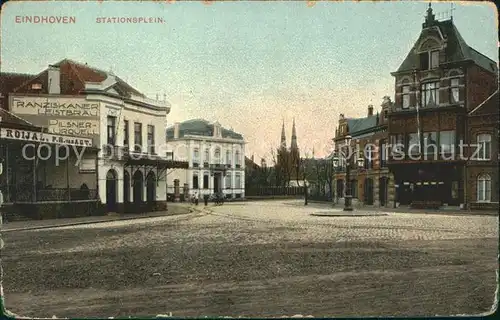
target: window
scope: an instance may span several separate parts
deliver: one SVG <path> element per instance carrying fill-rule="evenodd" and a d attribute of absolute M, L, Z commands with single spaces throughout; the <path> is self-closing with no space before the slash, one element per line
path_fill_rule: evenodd
<path fill-rule="evenodd" d="M 204 159 L 204 163 L 209 163 L 209 149 L 205 149 Z"/>
<path fill-rule="evenodd" d="M 198 164 L 200 159 L 199 158 L 199 149 L 197 148 L 196 147 L 193 151 L 193 163 L 194 163 Z"/>
<path fill-rule="evenodd" d="M 215 160 L 214 158 L 216 164 L 220 164 L 221 162 L 221 152 L 220 148 L 216 148 L 214 155 Z"/>
<path fill-rule="evenodd" d="M 107 144 L 110 145 L 115 145 L 116 137 L 116 117 L 112 116 L 108 116 L 107 119 Z"/>
<path fill-rule="evenodd" d="M 142 150 L 142 124 L 140 123 L 135 122 L 134 125 L 134 145 L 135 143 L 134 150 L 137 152 L 141 152 Z"/>
<path fill-rule="evenodd" d="M 395 135 L 391 135 L 390 138 L 390 142 L 391 146 L 390 150 L 393 157 L 396 156 L 396 153 L 404 153 L 405 151 L 405 145 L 404 136 L 401 134 L 397 134 Z"/>
<path fill-rule="evenodd" d="M 129 144 L 129 122 L 128 120 L 124 120 L 124 139 L 123 144 L 124 146 L 128 146 Z"/>
<path fill-rule="evenodd" d="M 387 145 L 386 140 L 382 140 L 379 142 L 379 146 L 380 152 L 379 151 L 380 157 L 380 167 L 386 167 L 387 163 Z"/>
<path fill-rule="evenodd" d="M 408 150 L 409 154 L 414 155 L 419 154 L 420 152 L 420 143 L 418 133 L 410 133 L 412 134 L 408 134 Z"/>
<path fill-rule="evenodd" d="M 433 51 L 431 51 L 430 56 L 430 62 L 429 62 L 431 70 L 439 67 L 439 51 L 437 50 Z"/>
<path fill-rule="evenodd" d="M 441 131 L 439 135 L 440 150 L 441 154 L 448 154 L 453 152 L 454 151 L 455 139 L 455 132 L 453 131 Z"/>
<path fill-rule="evenodd" d="M 372 169 L 373 167 L 374 150 L 372 145 L 371 144 L 365 147 L 365 155 L 364 168 L 367 169 Z M 354 161 L 357 162 L 357 160 L 355 157 Z"/>
<path fill-rule="evenodd" d="M 404 109 L 408 109 L 410 106 L 410 86 L 408 85 L 404 85 L 402 88 L 402 108 Z"/>
<path fill-rule="evenodd" d="M 438 149 L 437 138 L 437 132 L 424 132 L 423 137 L 423 145 L 424 153 L 427 155 L 436 155 Z"/>
<path fill-rule="evenodd" d="M 429 82 L 431 83 L 426 83 L 422 85 L 421 90 L 421 105 L 422 107 L 438 105 L 439 103 L 439 82 Z"/>
<path fill-rule="evenodd" d="M 433 50 L 435 51 L 428 52 L 424 52 L 420 54 L 420 68 L 421 70 L 425 70 L 437 68 L 439 67 L 439 50 Z"/>
<path fill-rule="evenodd" d="M 228 150 L 226 152 L 226 164 L 231 165 L 231 152 L 232 151 Z"/>
<path fill-rule="evenodd" d="M 236 167 L 239 167 L 240 165 L 240 155 L 239 151 L 236 151 L 235 156 L 235 163 Z"/>
<path fill-rule="evenodd" d="M 423 70 L 428 70 L 429 68 L 429 54 L 428 52 L 424 52 L 420 54 L 420 69 Z"/>
<path fill-rule="evenodd" d="M 193 184 L 193 189 L 199 189 L 199 183 L 198 174 L 196 173 L 194 173 L 193 177 L 193 181 L 192 186 Z"/>
<path fill-rule="evenodd" d="M 155 129 L 153 125 L 148 125 L 147 128 L 147 138 L 148 152 L 154 154 L 155 152 L 155 144 L 154 133 Z"/>
<path fill-rule="evenodd" d="M 491 200 L 491 177 L 487 174 L 482 174 L 478 176 L 477 181 L 477 201 L 484 202 L 490 202 Z"/>
<path fill-rule="evenodd" d="M 453 78 L 455 79 L 451 79 L 450 84 L 450 103 L 458 103 L 459 101 L 459 79 L 457 78 Z"/>
<path fill-rule="evenodd" d="M 237 189 L 241 188 L 241 175 L 238 173 L 236 173 L 235 178 L 235 188 Z"/>
<path fill-rule="evenodd" d="M 230 189 L 232 188 L 231 185 L 232 183 L 231 178 L 232 178 L 230 174 L 227 174 L 225 178 L 225 185 L 226 189 Z"/>
<path fill-rule="evenodd" d="M 491 152 L 491 135 L 489 134 L 479 134 L 477 137 L 477 142 L 479 150 L 477 154 L 477 160 L 490 160 Z"/>
<path fill-rule="evenodd" d="M 206 171 L 204 174 L 203 181 L 203 187 L 204 189 L 208 189 L 209 187 L 209 175 Z"/>

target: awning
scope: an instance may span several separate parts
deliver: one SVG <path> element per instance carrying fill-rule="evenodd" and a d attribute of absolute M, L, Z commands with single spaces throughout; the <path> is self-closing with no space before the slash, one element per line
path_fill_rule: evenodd
<path fill-rule="evenodd" d="M 163 169 L 168 168 L 168 169 L 173 168 L 185 169 L 189 168 L 189 162 L 183 161 L 178 161 L 160 157 L 158 156 L 147 154 L 130 154 L 125 156 L 125 166 L 146 166 L 155 167 Z"/>

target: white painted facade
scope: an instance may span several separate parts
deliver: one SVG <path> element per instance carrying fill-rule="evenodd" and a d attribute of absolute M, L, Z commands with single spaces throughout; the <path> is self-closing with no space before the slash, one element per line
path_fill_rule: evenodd
<path fill-rule="evenodd" d="M 128 122 L 128 146 L 131 153 L 136 146 L 135 144 L 134 123 L 140 123 L 142 130 L 141 140 L 143 157 L 147 157 L 148 147 L 148 125 L 154 126 L 154 145 L 156 154 L 164 159 L 168 159 L 167 154 L 165 135 L 165 131 L 167 115 L 170 111 L 170 104 L 165 101 L 159 101 L 136 96 L 126 100 L 115 97 L 110 97 L 103 94 L 92 94 L 87 96 L 87 100 L 99 102 L 100 106 L 100 146 L 106 146 L 108 137 L 108 116 L 115 117 L 116 121 L 116 140 L 115 145 L 119 148 L 125 147 L 125 123 Z M 152 171 L 157 181 L 156 186 L 156 201 L 166 201 L 166 186 L 165 173 L 158 177 L 155 169 L 146 171 L 144 167 L 136 167 L 132 173 L 130 167 L 125 168 L 123 161 L 105 156 L 105 150 L 100 150 L 98 157 L 98 167 L 97 175 L 99 194 L 100 199 L 102 203 L 108 203 L 106 187 L 107 175 L 110 170 L 115 171 L 117 182 L 117 194 L 116 203 L 124 203 L 124 172 L 127 171 L 130 177 L 130 182 L 129 201 L 132 201 L 133 189 L 133 176 L 138 170 L 142 173 L 144 185 L 142 198 L 145 202 L 146 196 L 146 185 L 145 181 L 149 171 Z M 88 88 L 97 89 L 98 84 L 91 84 Z M 109 88 L 109 84 L 100 86 Z"/>
<path fill-rule="evenodd" d="M 186 183 L 189 189 L 189 194 L 193 194 L 197 191 L 199 195 L 213 194 L 218 190 L 223 192 L 227 198 L 245 198 L 245 144 L 244 140 L 222 137 L 222 127 L 217 122 L 212 125 L 214 125 L 213 136 L 189 134 L 178 137 L 178 132 L 173 138 L 167 141 L 168 148 L 173 151 L 174 159 L 180 161 L 185 161 L 189 163 L 189 169 L 169 169 L 167 173 L 167 184 L 169 189 L 169 193 L 173 193 L 174 180 L 179 180 L 181 189 Z M 225 170 L 225 175 L 220 171 L 223 167 Z M 175 127 L 180 126 L 176 122 Z"/>

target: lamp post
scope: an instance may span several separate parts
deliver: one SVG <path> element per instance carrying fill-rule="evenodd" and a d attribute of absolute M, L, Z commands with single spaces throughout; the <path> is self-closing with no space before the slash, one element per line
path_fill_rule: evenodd
<path fill-rule="evenodd" d="M 346 174 L 345 178 L 346 182 L 346 187 L 344 207 L 343 211 L 353 211 L 352 204 L 352 192 L 350 184 L 350 178 L 351 164 L 352 166 L 351 159 L 351 154 L 349 153 L 350 149 L 351 136 L 347 135 L 345 138 L 345 146 L 341 148 L 345 148 L 348 150 L 345 152 L 340 152 L 341 157 L 343 158 L 346 164 Z M 339 158 L 336 154 L 333 159 L 333 163 L 334 167 L 339 168 L 340 166 Z M 360 167 L 362 167 L 364 163 L 364 160 L 362 156 L 358 156 L 357 165 Z"/>
<path fill-rule="evenodd" d="M 305 160 L 304 158 L 303 167 L 304 188 L 305 196 L 305 200 L 304 205 L 307 206 L 308 204 L 308 188 L 306 178 L 306 167 Z"/>

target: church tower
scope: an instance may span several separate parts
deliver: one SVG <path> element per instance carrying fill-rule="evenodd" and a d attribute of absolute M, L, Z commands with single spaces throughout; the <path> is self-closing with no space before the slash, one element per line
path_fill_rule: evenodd
<path fill-rule="evenodd" d="M 286 149 L 286 142 L 285 127 L 284 120 L 283 120 L 281 136 L 281 141 L 280 148 L 282 149 Z"/>
<path fill-rule="evenodd" d="M 300 154 L 297 142 L 297 138 L 295 122 L 295 118 L 293 119 L 292 132 L 291 143 L 290 150 L 290 154 L 291 160 L 293 164 L 297 164 L 299 162 L 300 158 Z"/>

